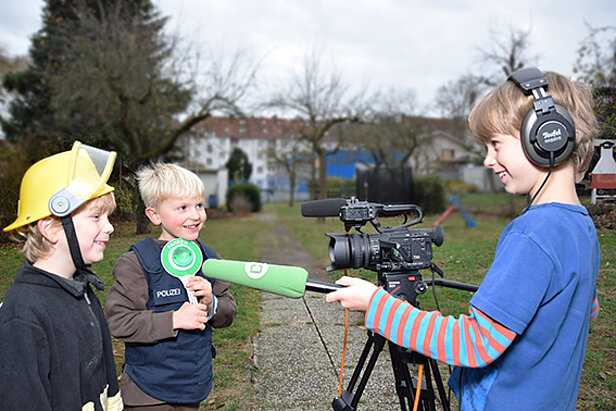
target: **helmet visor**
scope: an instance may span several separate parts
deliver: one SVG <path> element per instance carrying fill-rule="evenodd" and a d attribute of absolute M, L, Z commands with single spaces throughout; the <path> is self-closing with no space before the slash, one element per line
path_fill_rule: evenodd
<path fill-rule="evenodd" d="M 91 146 L 75 142 L 71 152 L 71 159 L 68 178 L 68 187 L 70 188 L 72 183 L 81 181 L 79 174 L 82 170 L 83 166 L 79 156 L 89 158 L 94 168 L 88 167 L 88 169 L 95 170 L 98 177 L 94 174 L 88 175 L 87 187 L 86 192 L 79 192 L 76 194 L 83 194 L 86 200 L 93 198 L 93 194 L 97 192 L 108 180 L 112 171 L 116 156 L 116 152 L 111 152 Z"/>
<path fill-rule="evenodd" d="M 116 157 L 116 153 L 89 146 L 76 141 L 71 149 L 66 186 L 50 198 L 49 209 L 54 216 L 63 217 L 73 212 L 88 200 L 98 197 L 114 189 L 106 184 L 111 174 Z"/>

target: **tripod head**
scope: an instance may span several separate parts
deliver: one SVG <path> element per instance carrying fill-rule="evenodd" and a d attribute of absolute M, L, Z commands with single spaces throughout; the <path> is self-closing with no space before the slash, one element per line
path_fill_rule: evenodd
<path fill-rule="evenodd" d="M 429 268 L 433 273 L 437 273 L 441 278 L 424 279 L 421 273 L 416 270 L 410 271 L 407 273 L 391 273 L 387 272 L 379 273 L 379 285 L 393 296 L 409 303 L 414 306 L 418 306 L 416 300 L 417 296 L 425 293 L 430 285 L 434 286 L 438 285 L 444 287 L 468 291 L 476 292 L 479 286 L 453 281 L 443 280 L 443 273 L 437 265 L 432 262 Z"/>

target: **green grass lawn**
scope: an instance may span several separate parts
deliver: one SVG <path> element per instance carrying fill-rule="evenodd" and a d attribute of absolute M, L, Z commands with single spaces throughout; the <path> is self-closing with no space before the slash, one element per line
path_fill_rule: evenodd
<path fill-rule="evenodd" d="M 475 228 L 468 228 L 458 213 L 454 213 L 442 224 L 445 232 L 445 240 L 442 246 L 434 249 L 434 261 L 443 271 L 446 279 L 479 285 L 489 267 L 500 234 L 513 215 L 524 206 L 524 199 L 503 195 L 468 195 L 461 198 L 479 225 Z M 616 230 L 600 230 L 598 231 L 602 254 L 598 284 L 601 313 L 591 328 L 577 408 L 581 410 L 616 410 L 616 385 L 614 377 L 616 358 L 616 326 L 613 321 L 616 308 Z M 218 354 L 214 362 L 214 388 L 203 409 L 241 410 L 249 409 L 252 390 L 251 374 L 253 341 L 259 329 L 259 313 L 260 293 L 243 287 L 233 285 L 231 291 L 237 300 L 239 312 L 232 327 L 214 331 L 214 341 Z M 255 246 L 259 241 L 260 226 L 254 219 L 209 219 L 200 238 L 225 258 L 248 261 L 255 260 Z M 283 204 L 268 204 L 265 211 L 276 213 L 279 219 L 324 267 L 329 264 L 328 249 L 329 240 L 323 233 L 343 233 L 345 226 L 336 218 L 327 218 L 324 223 L 317 223 L 315 219 L 301 217 L 299 206 L 290 208 Z M 105 260 L 92 267 L 109 288 L 113 281 L 111 271 L 116 259 L 133 243 L 144 237 L 134 235 L 134 223 L 119 223 L 105 254 Z M 22 257 L 14 247 L 0 248 L 0 295 L 4 295 L 22 264 Z M 445 315 L 467 313 L 470 293 L 446 288 L 436 288 L 441 310 Z M 433 309 L 435 305 L 431 290 L 417 300 L 423 309 Z M 376 273 L 364 270 L 351 273 L 376 282 Z M 418 228 L 430 227 L 439 216 L 430 214 Z M 122 362 L 123 345 L 115 341 L 118 368 Z M 402 223 L 398 218 L 382 220 L 388 226 Z M 104 304 L 106 292 L 101 292 L 98 296 Z M 489 209 L 487 215 L 478 211 Z M 342 274 L 334 272 L 333 279 Z"/>

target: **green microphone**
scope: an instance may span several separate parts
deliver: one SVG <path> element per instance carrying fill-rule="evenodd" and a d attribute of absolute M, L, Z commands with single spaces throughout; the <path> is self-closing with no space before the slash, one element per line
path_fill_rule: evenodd
<path fill-rule="evenodd" d="M 290 298 L 301 298 L 307 290 L 325 293 L 333 291 L 341 287 L 337 285 L 308 279 L 308 273 L 303 267 L 278 265 L 256 262 L 247 262 L 228 260 L 207 259 L 203 264 L 202 271 L 205 276 L 264 291 Z"/>

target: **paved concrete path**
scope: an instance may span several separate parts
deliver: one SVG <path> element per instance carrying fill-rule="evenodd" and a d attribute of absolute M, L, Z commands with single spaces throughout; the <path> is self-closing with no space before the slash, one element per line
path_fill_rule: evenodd
<path fill-rule="evenodd" d="M 332 400 L 338 396 L 339 374 L 343 346 L 345 314 L 339 304 L 325 304 L 324 294 L 308 292 L 302 299 L 283 298 L 269 293 L 263 293 L 261 316 L 261 331 L 255 342 L 255 371 L 253 375 L 255 386 L 255 410 L 332 410 Z M 258 260 L 274 264 L 296 265 L 306 268 L 312 279 L 331 282 L 332 278 L 323 269 L 295 239 L 291 233 L 277 222 L 273 214 L 263 213 L 258 224 L 263 224 L 263 237 L 257 250 Z M 401 408 L 396 394 L 389 353 L 386 348 L 379 356 L 377 363 L 360 401 L 359 410 L 396 410 Z M 359 327 L 363 324 L 363 313 L 352 312 L 349 316 L 349 320 L 343 389 L 347 387 L 367 338 L 367 332 Z"/>

